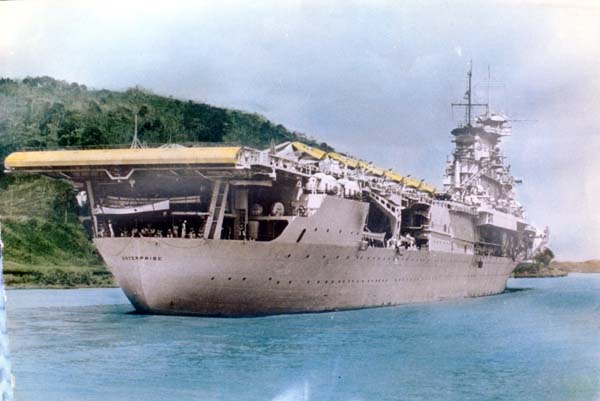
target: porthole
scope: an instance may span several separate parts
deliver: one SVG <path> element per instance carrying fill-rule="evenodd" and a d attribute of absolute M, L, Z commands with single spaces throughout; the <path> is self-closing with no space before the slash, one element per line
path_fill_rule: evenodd
<path fill-rule="evenodd" d="M 242 281 L 246 281 L 246 277 L 244 277 L 243 276 Z"/>
<path fill-rule="evenodd" d="M 280 281 L 276 281 L 276 284 L 280 284 Z"/>
<path fill-rule="evenodd" d="M 306 255 L 306 258 L 310 258 L 310 255 Z"/>
<path fill-rule="evenodd" d="M 288 253 L 287 258 L 290 258 L 291 256 L 291 254 L 289 254 Z"/>
<path fill-rule="evenodd" d="M 327 284 L 329 282 L 327 280 L 323 283 Z"/>
<path fill-rule="evenodd" d="M 314 231 L 317 232 L 318 230 L 318 228 L 314 228 Z"/>
<path fill-rule="evenodd" d="M 290 279 L 289 284 L 292 284 L 292 281 Z"/>
<path fill-rule="evenodd" d="M 215 277 L 211 277 L 211 280 L 215 280 Z"/>
<path fill-rule="evenodd" d="M 339 230 L 339 234 L 343 233 L 342 232 L 342 230 Z"/>
<path fill-rule="evenodd" d="M 307 284 L 310 284 L 310 280 L 307 280 Z"/>
<path fill-rule="evenodd" d="M 321 258 L 325 259 L 326 257 L 326 255 L 322 255 L 324 256 Z"/>
<path fill-rule="evenodd" d="M 228 277 L 228 281 L 229 281 L 233 278 L 230 277 Z"/>
<path fill-rule="evenodd" d="M 317 284 L 320 284 L 320 281 L 318 279 Z"/>
<path fill-rule="evenodd" d="M 327 230 L 326 228 L 326 232 L 329 232 L 330 231 L 329 227 Z"/>
<path fill-rule="evenodd" d="M 272 277 L 269 277 L 268 280 L 271 281 L 272 279 Z"/>

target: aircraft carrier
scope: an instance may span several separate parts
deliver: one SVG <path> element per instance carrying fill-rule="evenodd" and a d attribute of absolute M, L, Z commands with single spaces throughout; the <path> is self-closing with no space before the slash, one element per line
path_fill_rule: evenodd
<path fill-rule="evenodd" d="M 5 159 L 6 171 L 17 173 L 37 173 L 72 181 L 81 191 L 77 198 L 88 210 L 93 242 L 133 306 L 142 313 L 207 315 L 207 316 L 257 316 L 284 313 L 321 312 L 490 295 L 504 291 L 508 277 L 520 261 L 530 258 L 545 245 L 548 235 L 527 223 L 522 206 L 515 199 L 514 186 L 520 182 L 513 177 L 500 148 L 501 139 L 511 134 L 510 120 L 505 115 L 492 113 L 488 105 L 473 103 L 469 73 L 465 102 L 457 105 L 465 108 L 465 122 L 451 132 L 455 146 L 452 159 L 447 162 L 442 190 L 426 183 L 344 154 L 329 152 L 297 142 L 274 144 L 266 150 L 245 147 L 184 147 L 171 144 L 157 148 L 141 148 L 137 136 L 131 149 L 25 151 L 15 152 Z M 487 106 L 480 115 L 474 116 L 477 106 Z"/>

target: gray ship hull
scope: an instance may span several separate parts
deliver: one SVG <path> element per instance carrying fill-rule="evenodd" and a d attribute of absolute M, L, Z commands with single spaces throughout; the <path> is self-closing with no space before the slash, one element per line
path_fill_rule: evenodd
<path fill-rule="evenodd" d="M 136 309 L 142 313 L 175 314 L 214 316 L 253 316 L 290 313 L 317 312 L 375 307 L 490 295 L 504 291 L 507 280 L 517 263 L 509 258 L 467 255 L 445 252 L 369 248 L 361 251 L 356 247 L 325 244 L 293 244 L 274 241 L 266 243 L 257 242 L 170 238 L 96 238 L 94 242 L 120 286 Z"/>

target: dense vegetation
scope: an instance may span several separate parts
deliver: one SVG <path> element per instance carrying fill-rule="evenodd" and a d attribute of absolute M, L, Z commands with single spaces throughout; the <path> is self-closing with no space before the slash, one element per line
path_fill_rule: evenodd
<path fill-rule="evenodd" d="M 265 148 L 272 140 L 276 143 L 293 140 L 299 140 L 326 149 L 331 149 L 326 143 L 317 143 L 302 134 L 290 131 L 281 125 L 276 125 L 259 115 L 211 106 L 207 104 L 156 95 L 147 90 L 137 87 L 121 92 L 105 90 L 88 90 L 85 85 L 54 80 L 48 76 L 21 80 L 0 79 L 0 157 L 4 158 L 9 153 L 22 147 L 88 147 L 121 145 L 131 143 L 134 127 L 134 115 L 138 115 L 138 135 L 141 141 L 149 144 L 176 143 L 221 142 L 236 143 Z"/>
<path fill-rule="evenodd" d="M 521 263 L 514 271 L 513 275 L 516 277 L 548 277 L 563 276 L 568 273 L 559 268 L 556 264 L 552 263 L 555 256 L 553 252 L 550 248 L 546 248 L 537 254 L 532 261 L 525 263 Z"/>
<path fill-rule="evenodd" d="M 43 177 L 5 176 L 0 181 L 0 211 L 3 239 L 6 244 L 4 255 L 4 264 L 5 280 L 9 285 L 47 285 L 64 286 L 87 285 L 106 285 L 112 283 L 78 218 L 78 208 L 74 199 L 74 190 L 68 183 Z"/>
<path fill-rule="evenodd" d="M 207 104 L 160 96 L 138 87 L 121 92 L 105 90 L 90 90 L 84 85 L 59 81 L 49 77 L 37 77 L 20 80 L 0 79 L 0 157 L 2 161 L 11 152 L 24 148 L 106 147 L 126 145 L 131 142 L 134 130 L 134 116 L 138 115 L 138 138 L 147 144 L 178 143 L 235 143 L 262 148 L 268 147 L 270 143 L 298 140 L 328 150 L 332 149 L 325 143 L 318 143 L 302 134 L 290 131 L 281 125 L 275 125 L 260 115 L 211 106 Z M 110 283 L 101 262 L 78 219 L 73 188 L 67 183 L 40 177 L 0 176 L 0 214 L 6 246 L 5 267 L 7 283 L 15 285 L 101 285 Z"/>

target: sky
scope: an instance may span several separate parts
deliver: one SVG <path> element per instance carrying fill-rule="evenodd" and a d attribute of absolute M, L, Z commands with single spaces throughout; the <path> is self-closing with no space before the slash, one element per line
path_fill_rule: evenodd
<path fill-rule="evenodd" d="M 464 96 L 466 73 L 472 59 L 476 99 L 486 101 L 489 73 L 492 108 L 513 118 L 513 135 L 502 143 L 513 173 L 525 181 L 516 191 L 533 224 L 551 227 L 551 247 L 560 260 L 600 259 L 600 82 L 600 2 L 588 1 L 293 1 L 128 2 L 0 2 L 0 76 L 15 78 L 46 75 L 95 88 L 124 89 L 138 85 L 161 94 L 262 114 L 274 122 L 326 142 L 339 150 L 425 180 L 440 188 L 446 158 L 453 152 L 450 133 L 463 114 L 449 106 Z"/>

